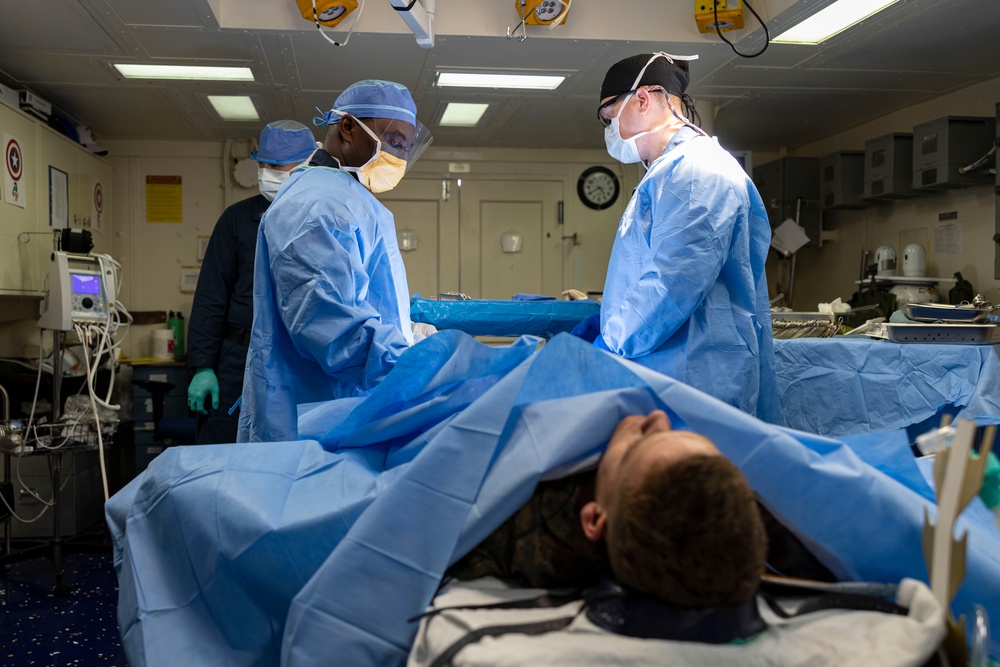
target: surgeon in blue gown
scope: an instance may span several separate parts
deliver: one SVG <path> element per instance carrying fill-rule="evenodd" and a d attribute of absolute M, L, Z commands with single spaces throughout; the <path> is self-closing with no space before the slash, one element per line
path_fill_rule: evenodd
<path fill-rule="evenodd" d="M 415 339 L 409 316 L 409 294 L 403 262 L 398 248 L 392 213 L 372 195 L 393 188 L 431 140 L 425 128 L 417 121 L 415 103 L 406 87 L 389 81 L 367 80 L 350 85 L 315 123 L 328 128 L 323 147 L 315 152 L 308 165 L 297 169 L 286 181 L 261 222 L 255 263 L 254 317 L 244 382 L 238 440 L 242 442 L 296 440 L 298 404 L 365 395 L 381 381 Z"/>
<path fill-rule="evenodd" d="M 687 92 L 690 57 L 657 53 L 635 55 L 611 66 L 602 85 L 598 114 L 604 128 L 609 155 L 626 164 L 642 162 L 647 169 L 620 219 L 606 278 L 600 315 L 600 331 L 593 344 L 682 381 L 766 421 L 781 423 L 773 365 L 772 335 L 764 264 L 770 241 L 770 229 L 764 204 L 750 179 L 731 155 L 680 113 L 682 108 L 694 110 Z"/>
<path fill-rule="evenodd" d="M 204 257 L 192 306 L 188 334 L 187 364 L 193 375 L 188 390 L 188 405 L 192 411 L 199 413 L 197 439 L 198 444 L 231 443 L 237 439 L 238 415 L 231 415 L 229 409 L 241 396 L 253 313 L 253 281 L 257 236 L 261 218 L 283 182 L 295 167 L 308 159 L 317 146 L 312 132 L 307 126 L 292 120 L 279 120 L 267 124 L 260 133 L 258 149 L 249 156 L 258 163 L 258 180 L 259 194 L 229 206 L 216 223 Z"/>

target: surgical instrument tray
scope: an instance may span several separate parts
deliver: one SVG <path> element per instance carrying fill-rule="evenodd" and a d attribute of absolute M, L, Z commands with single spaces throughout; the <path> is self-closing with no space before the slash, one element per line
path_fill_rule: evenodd
<path fill-rule="evenodd" d="M 977 324 L 984 322 L 991 313 L 990 309 L 977 308 L 972 306 L 959 306 L 944 304 L 909 303 L 904 306 L 904 314 L 910 319 L 922 322 L 933 322 Z"/>
<path fill-rule="evenodd" d="M 888 332 L 889 341 L 905 343 L 949 343 L 972 344 L 991 344 L 1000 342 L 999 326 L 991 324 L 917 324 L 887 323 L 882 325 Z"/>

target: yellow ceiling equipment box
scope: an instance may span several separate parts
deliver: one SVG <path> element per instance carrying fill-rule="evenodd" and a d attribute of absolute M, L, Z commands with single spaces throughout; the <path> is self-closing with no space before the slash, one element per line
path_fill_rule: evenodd
<path fill-rule="evenodd" d="M 714 0 L 714 4 L 718 7 L 713 7 L 713 0 L 695 0 L 695 18 L 699 31 L 703 33 L 716 33 L 716 21 L 718 25 L 718 31 L 723 32 L 744 28 L 744 20 L 742 0 Z"/>
<path fill-rule="evenodd" d="M 527 0 L 524 9 L 524 23 L 528 25 L 545 25 L 549 26 L 565 24 L 571 0 Z M 514 0 L 515 8 L 518 12 L 522 11 L 520 0 Z"/>
<path fill-rule="evenodd" d="M 313 21 L 315 12 L 315 19 L 320 24 L 330 28 L 334 27 L 356 8 L 358 4 L 356 0 L 296 0 L 298 6 L 302 15 L 306 20 Z"/>

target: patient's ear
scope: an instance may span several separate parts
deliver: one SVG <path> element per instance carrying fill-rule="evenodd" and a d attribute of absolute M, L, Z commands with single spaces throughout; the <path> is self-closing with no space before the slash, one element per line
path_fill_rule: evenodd
<path fill-rule="evenodd" d="M 581 525 L 585 535 L 590 541 L 598 541 L 603 538 L 606 530 L 607 515 L 604 509 L 595 501 L 589 501 L 580 509 L 580 515 Z"/>

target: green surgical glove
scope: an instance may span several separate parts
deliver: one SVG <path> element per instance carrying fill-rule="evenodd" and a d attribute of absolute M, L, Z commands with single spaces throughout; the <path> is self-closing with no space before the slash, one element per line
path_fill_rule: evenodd
<path fill-rule="evenodd" d="M 218 380 L 213 370 L 209 368 L 202 368 L 196 372 L 189 385 L 188 392 L 188 403 L 190 410 L 204 414 L 208 414 L 204 407 L 205 398 L 210 392 L 212 397 L 212 406 L 213 410 L 218 410 L 219 406 L 219 398 L 220 390 Z"/>

